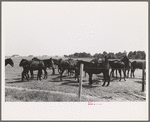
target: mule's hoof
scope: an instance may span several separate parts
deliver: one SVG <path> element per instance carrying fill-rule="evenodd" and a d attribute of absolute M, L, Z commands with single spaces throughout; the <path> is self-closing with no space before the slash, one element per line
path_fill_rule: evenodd
<path fill-rule="evenodd" d="M 105 85 L 108 87 L 109 85 L 110 84 Z"/>

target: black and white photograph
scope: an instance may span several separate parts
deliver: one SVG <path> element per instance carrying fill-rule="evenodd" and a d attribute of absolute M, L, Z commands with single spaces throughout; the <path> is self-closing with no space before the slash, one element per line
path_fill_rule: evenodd
<path fill-rule="evenodd" d="M 2 5 L 2 77 L 1 90 L 2 88 L 2 120 L 9 120 L 90 120 L 148 120 L 148 93 L 149 89 L 148 76 L 148 10 L 148 2 L 135 1 L 119 2 L 84 1 L 80 2 L 74 1 L 53 1 L 47 2 L 12 1 L 8 2 L 3 1 Z"/>

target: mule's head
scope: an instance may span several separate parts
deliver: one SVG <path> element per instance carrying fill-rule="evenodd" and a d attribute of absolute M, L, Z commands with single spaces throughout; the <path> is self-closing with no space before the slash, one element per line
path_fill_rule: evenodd
<path fill-rule="evenodd" d="M 9 57 L 8 62 L 13 68 L 14 64 L 14 63 L 12 59 L 10 58 Z"/>
<path fill-rule="evenodd" d="M 28 63 L 29 62 L 25 59 L 22 59 L 20 62 L 19 66 L 22 67 L 27 65 Z"/>
<path fill-rule="evenodd" d="M 120 60 L 125 63 L 129 63 L 129 59 L 126 55 Z"/>
<path fill-rule="evenodd" d="M 47 64 L 48 69 L 49 68 L 54 66 L 54 63 L 52 58 L 50 58 Z"/>

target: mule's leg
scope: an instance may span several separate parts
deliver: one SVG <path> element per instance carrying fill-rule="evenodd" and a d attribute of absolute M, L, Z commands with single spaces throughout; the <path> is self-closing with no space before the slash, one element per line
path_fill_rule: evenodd
<path fill-rule="evenodd" d="M 91 86 L 92 82 L 92 76 L 93 74 L 88 73 L 89 75 L 89 83 Z"/>
<path fill-rule="evenodd" d="M 47 79 L 47 73 L 46 68 L 42 69 L 44 70 L 44 78 L 42 79 Z"/>
<path fill-rule="evenodd" d="M 106 80 L 106 75 L 103 71 L 103 75 L 104 81 L 102 86 L 105 86 Z"/>
<path fill-rule="evenodd" d="M 132 79 L 132 70 L 131 68 L 130 76 Z"/>
<path fill-rule="evenodd" d="M 40 71 L 39 78 L 41 82 L 42 70 L 42 69 L 40 69 Z"/>
<path fill-rule="evenodd" d="M 120 79 L 119 81 L 121 81 L 121 69 L 119 69 Z"/>
<path fill-rule="evenodd" d="M 126 74 L 126 69 L 125 71 L 125 76 Z M 123 71 L 123 70 L 122 69 L 122 71 Z"/>
<path fill-rule="evenodd" d="M 38 82 L 39 76 L 39 71 L 38 69 L 37 80 Z"/>
<path fill-rule="evenodd" d="M 77 79 L 79 83 L 79 72 L 76 68 L 75 71 L 75 81 Z"/>
<path fill-rule="evenodd" d="M 29 79 L 33 79 L 34 77 L 33 70 L 30 70 L 31 78 Z"/>
<path fill-rule="evenodd" d="M 126 77 L 125 70 L 123 68 L 124 77 L 124 81 L 126 81 L 125 78 Z"/>
<path fill-rule="evenodd" d="M 39 69 L 38 72 L 37 81 L 39 79 L 41 81 L 42 69 Z"/>
<path fill-rule="evenodd" d="M 114 69 L 112 69 L 110 73 L 110 76 L 114 77 Z"/>
<path fill-rule="evenodd" d="M 114 76 L 114 69 L 112 69 L 110 73 L 113 78 Z"/>
<path fill-rule="evenodd" d="M 24 73 L 25 78 L 29 81 L 28 74 L 26 70 Z"/>
<path fill-rule="evenodd" d="M 116 70 L 116 79 L 117 77 L 117 68 Z"/>
<path fill-rule="evenodd" d="M 22 81 L 24 81 L 24 72 L 22 72 Z"/>
<path fill-rule="evenodd" d="M 110 82 L 110 77 L 108 75 L 107 79 L 108 81 L 107 86 L 109 86 Z"/>
<path fill-rule="evenodd" d="M 135 69 L 133 71 L 133 77 L 136 77 L 134 75 Z"/>
<path fill-rule="evenodd" d="M 26 75 L 27 73 L 27 78 L 29 81 L 29 69 L 27 69 Z"/>
<path fill-rule="evenodd" d="M 110 82 L 110 77 L 112 76 L 109 76 L 109 70 L 107 73 L 107 77 L 106 78 L 108 81 L 107 86 L 109 86 Z"/>
<path fill-rule="evenodd" d="M 61 76 L 60 77 L 61 82 L 62 80 L 62 75 L 65 70 L 66 69 L 63 69 L 60 74 Z"/>
<path fill-rule="evenodd" d="M 128 68 L 128 73 L 127 77 L 129 78 L 129 72 L 130 70 Z"/>
<path fill-rule="evenodd" d="M 55 69 L 56 68 L 52 67 L 53 72 L 52 75 L 55 75 Z"/>
<path fill-rule="evenodd" d="M 48 75 L 47 77 L 47 72 L 45 68 L 45 79 L 47 79 Z M 41 72 L 41 74 L 42 74 L 42 73 Z"/>

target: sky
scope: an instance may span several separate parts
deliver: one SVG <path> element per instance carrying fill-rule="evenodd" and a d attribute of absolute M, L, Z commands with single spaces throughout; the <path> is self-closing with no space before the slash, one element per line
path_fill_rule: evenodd
<path fill-rule="evenodd" d="M 116 53 L 126 51 L 127 53 L 131 51 L 147 51 L 148 43 L 148 2 L 2 2 L 2 38 L 4 49 L 5 55 L 10 56 L 16 54 L 23 56 L 34 55 L 38 56 L 41 55 L 57 55 L 61 56 L 66 55 L 73 54 L 76 52 L 86 52 L 92 55 L 96 53 L 103 53 L 103 51 Z"/>

